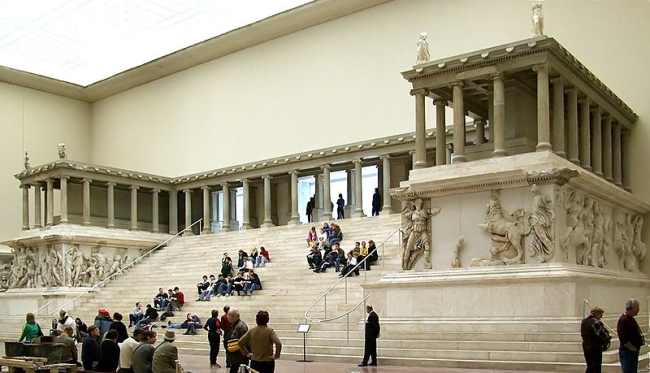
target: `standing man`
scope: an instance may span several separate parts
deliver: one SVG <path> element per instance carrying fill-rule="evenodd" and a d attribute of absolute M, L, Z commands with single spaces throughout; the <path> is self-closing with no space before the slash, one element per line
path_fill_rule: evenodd
<path fill-rule="evenodd" d="M 210 349 L 209 355 L 210 365 L 212 367 L 217 366 L 215 367 L 221 368 L 217 361 L 217 357 L 219 352 L 219 348 L 221 329 L 221 324 L 220 320 L 218 316 L 218 310 L 211 310 L 211 317 L 209 318 L 203 328 L 208 332 L 208 338 Z"/>
<path fill-rule="evenodd" d="M 377 366 L 377 358 L 376 341 L 380 334 L 380 327 L 378 315 L 374 311 L 372 306 L 368 305 L 366 309 L 368 316 L 365 323 L 365 341 L 363 361 L 359 365 L 360 367 L 369 366 Z M 372 361 L 368 365 L 368 362 L 371 357 Z"/>
<path fill-rule="evenodd" d="M 619 349 L 619 355 L 622 373 L 637 373 L 638 369 L 638 364 L 639 350 L 645 343 L 645 341 L 640 328 L 634 317 L 639 313 L 640 308 L 638 300 L 634 299 L 629 299 L 625 304 L 625 313 L 619 318 L 617 326 L 617 332 L 620 344 Z"/>
<path fill-rule="evenodd" d="M 240 348 L 239 345 L 239 340 L 248 332 L 248 326 L 240 317 L 239 311 L 235 309 L 230 309 L 228 313 L 228 319 L 232 326 L 227 343 L 227 356 L 230 363 L 229 373 L 237 373 L 240 365 L 248 365 L 248 358 Z"/>
<path fill-rule="evenodd" d="M 132 357 L 132 368 L 134 373 L 152 373 L 152 363 L 155 350 L 154 345 L 157 337 L 156 332 L 150 331 L 145 331 L 142 336 L 142 343 L 134 349 Z"/>
<path fill-rule="evenodd" d="M 315 197 L 311 197 L 306 206 L 306 213 L 308 220 L 308 222 L 313 222 L 313 215 L 312 217 L 314 206 L 315 208 Z"/>
<path fill-rule="evenodd" d="M 88 328 L 88 333 L 84 339 L 82 346 L 82 363 L 84 370 L 90 371 L 94 370 L 98 363 L 100 358 L 100 350 L 98 342 L 99 335 L 99 329 L 93 325 Z"/>
<path fill-rule="evenodd" d="M 230 362 L 229 357 L 227 351 L 227 343 L 230 337 L 230 333 L 232 326 L 228 318 L 228 313 L 231 308 L 227 305 L 223 307 L 223 313 L 220 321 L 221 321 L 220 326 L 223 333 L 223 342 L 225 354 L 225 362 L 226 368 L 230 368 Z"/>
<path fill-rule="evenodd" d="M 375 191 L 372 198 L 372 216 L 378 216 L 379 214 L 381 203 L 381 199 L 378 188 L 375 188 Z"/>
<path fill-rule="evenodd" d="M 144 331 L 141 329 L 136 329 L 133 333 L 133 337 L 129 337 L 122 342 L 118 344 L 120 350 L 119 361 L 119 366 L 118 373 L 133 373 L 132 364 L 133 366 L 133 353 L 136 347 L 140 345 Z"/>
<path fill-rule="evenodd" d="M 581 326 L 581 331 L 583 350 L 587 367 L 586 373 L 600 373 L 602 364 L 602 352 L 609 348 L 611 337 L 601 320 L 604 312 L 600 307 L 594 307 L 591 311 L 589 316 L 582 321 Z"/>
<path fill-rule="evenodd" d="M 239 341 L 239 346 L 245 355 L 251 358 L 251 368 L 256 370 L 260 373 L 274 373 L 275 369 L 275 360 L 279 359 L 281 354 L 282 344 L 273 329 L 268 327 L 269 315 L 268 311 L 259 311 L 256 316 L 256 322 L 257 326 L 249 330 Z"/>
<path fill-rule="evenodd" d="M 164 341 L 159 345 L 156 348 L 153 355 L 152 368 L 153 372 L 158 373 L 176 373 L 176 362 L 178 359 L 178 353 L 177 348 L 173 343 L 175 339 L 175 334 L 173 331 L 167 330 L 164 336 Z"/>
<path fill-rule="evenodd" d="M 345 201 L 342 196 L 342 194 L 339 194 L 337 201 L 337 220 L 344 219 L 344 213 Z"/>

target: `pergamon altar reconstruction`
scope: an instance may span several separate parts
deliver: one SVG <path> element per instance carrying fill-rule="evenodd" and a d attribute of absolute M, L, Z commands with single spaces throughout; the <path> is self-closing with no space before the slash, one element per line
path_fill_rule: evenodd
<path fill-rule="evenodd" d="M 6 159 L 0 166 L 3 223 L 0 234 L 0 366 L 35 371 L 100 371 L 113 347 L 111 328 L 125 329 L 128 336 L 156 336 L 152 372 L 465 372 L 640 372 L 649 370 L 650 354 L 642 335 L 650 328 L 650 263 L 648 259 L 650 102 L 645 98 L 650 81 L 644 62 L 650 60 L 650 2 L 643 0 L 616 1 L 508 0 L 330 0 L 157 2 L 118 3 L 102 0 L 80 4 L 64 0 L 58 6 L 44 2 L 30 7 L 14 0 L 0 6 L 7 27 L 0 22 L 0 115 Z M 88 344 L 79 323 L 101 327 L 102 340 L 97 361 L 88 361 Z M 125 334 L 116 350 L 123 355 L 106 371 L 136 371 Z M 75 322 L 72 338 L 64 336 L 67 317 Z M 63 355 L 75 344 L 79 356 Z"/>

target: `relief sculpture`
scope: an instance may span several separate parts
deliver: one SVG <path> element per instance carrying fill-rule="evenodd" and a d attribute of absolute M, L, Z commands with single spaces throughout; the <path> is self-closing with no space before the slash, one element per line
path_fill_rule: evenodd
<path fill-rule="evenodd" d="M 646 244 L 642 240 L 643 217 L 640 215 L 633 215 L 625 212 L 621 212 L 616 215 L 615 240 L 615 249 L 620 261 L 620 266 L 623 270 L 631 272 L 638 272 L 640 269 L 640 265 L 645 259 L 647 252 Z"/>
<path fill-rule="evenodd" d="M 424 201 L 421 199 L 416 199 L 412 201 L 407 201 L 403 202 L 401 231 L 402 235 L 402 269 L 407 270 L 413 269 L 420 257 L 424 256 L 425 260 L 425 269 L 431 269 L 431 247 L 430 218 L 440 212 L 440 209 L 429 209 L 424 207 Z"/>
<path fill-rule="evenodd" d="M 531 231 L 529 249 L 530 257 L 540 263 L 549 261 L 554 254 L 552 238 L 552 229 L 553 215 L 550 198 L 542 194 L 537 186 L 533 185 L 531 189 L 533 196 L 533 207 L 530 215 L 528 221 Z"/>

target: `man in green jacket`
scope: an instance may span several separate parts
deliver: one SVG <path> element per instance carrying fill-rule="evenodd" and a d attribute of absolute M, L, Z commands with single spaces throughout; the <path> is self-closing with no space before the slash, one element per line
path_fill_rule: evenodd
<path fill-rule="evenodd" d="M 164 336 L 164 340 L 155 350 L 153 357 L 152 369 L 154 373 L 176 373 L 176 362 L 178 359 L 178 353 L 177 348 L 173 343 L 175 339 L 175 332 L 167 330 Z"/>

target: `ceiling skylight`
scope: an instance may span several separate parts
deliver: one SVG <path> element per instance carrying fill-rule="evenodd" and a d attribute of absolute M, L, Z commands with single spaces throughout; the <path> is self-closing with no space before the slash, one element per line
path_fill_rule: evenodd
<path fill-rule="evenodd" d="M 22 70 L 85 86 L 188 46 L 306 3 L 312 0 L 97 0 L 0 0 L 0 65 Z"/>

